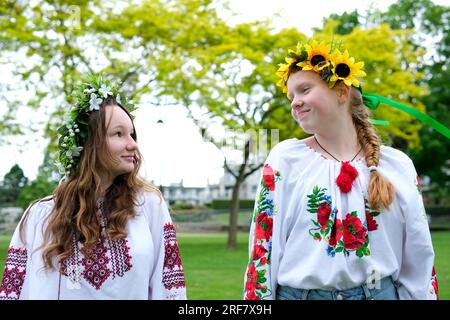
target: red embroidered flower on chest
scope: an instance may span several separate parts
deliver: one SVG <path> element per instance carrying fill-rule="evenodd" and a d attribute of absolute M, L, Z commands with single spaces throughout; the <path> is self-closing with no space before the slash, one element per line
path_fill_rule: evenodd
<path fill-rule="evenodd" d="M 363 225 L 358 217 L 347 213 L 345 220 L 343 222 L 343 228 L 344 226 L 343 232 L 344 244 L 345 248 L 352 250 L 356 249 L 364 244 L 367 231 Z"/>
<path fill-rule="evenodd" d="M 343 232 L 343 225 L 341 220 L 340 219 L 336 219 L 334 224 L 333 225 L 330 236 L 329 241 L 329 245 L 334 247 L 336 246 L 338 241 L 342 238 Z"/>
<path fill-rule="evenodd" d="M 328 222 L 331 211 L 331 207 L 325 202 L 318 207 L 318 211 L 317 213 L 318 217 L 318 221 L 322 228 L 323 229 L 325 229 Z"/>

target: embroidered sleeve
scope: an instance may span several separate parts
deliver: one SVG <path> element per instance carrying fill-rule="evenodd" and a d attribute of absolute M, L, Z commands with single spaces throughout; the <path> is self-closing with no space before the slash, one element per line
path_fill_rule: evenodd
<path fill-rule="evenodd" d="M 433 266 L 431 278 L 430 280 L 429 295 L 430 300 L 439 300 L 438 280 L 437 277 L 434 266 Z"/>
<path fill-rule="evenodd" d="M 12 244 L 9 248 L 7 254 L 4 271 L 3 278 L 0 289 L 0 300 L 18 300 L 21 296 L 22 290 L 24 283 L 26 274 L 27 260 L 28 259 L 27 250 L 25 247 L 16 247 Z"/>
<path fill-rule="evenodd" d="M 162 219 L 159 219 L 160 225 L 156 226 L 160 232 L 154 232 L 154 237 L 157 235 L 160 239 L 154 239 L 155 245 L 159 243 L 159 246 L 155 247 L 157 260 L 155 263 L 156 267 L 153 275 L 150 280 L 149 299 L 162 300 L 182 300 L 186 299 L 186 293 L 184 273 L 179 249 L 176 237 L 175 227 L 172 222 L 167 208 L 164 202 L 159 213 Z"/>
<path fill-rule="evenodd" d="M 437 279 L 434 270 L 434 252 L 427 217 L 422 199 L 420 183 L 413 165 L 411 162 L 409 173 L 408 197 L 402 207 L 403 213 L 405 217 L 405 229 L 402 264 L 399 275 L 398 281 L 400 285 L 398 289 L 399 293 L 400 299 L 418 299 L 422 300 L 429 299 L 433 300 L 438 299 L 438 292 Z"/>
<path fill-rule="evenodd" d="M 277 182 L 280 178 L 280 174 L 267 164 L 263 167 L 263 173 L 256 199 L 254 212 L 249 237 L 249 260 L 245 275 L 244 293 L 243 298 L 246 300 L 255 300 L 270 299 L 273 293 L 274 288 L 271 288 L 270 270 L 271 262 L 271 255 L 273 228 L 273 215 L 275 211 L 273 197 Z"/>
<path fill-rule="evenodd" d="M 3 277 L 0 288 L 0 300 L 25 300 L 30 298 L 30 279 L 32 276 L 31 271 L 32 261 L 31 256 L 35 247 L 39 246 L 42 235 L 38 234 L 38 230 L 42 230 L 37 226 L 45 220 L 45 215 L 49 213 L 52 207 L 50 203 L 44 200 L 32 204 L 26 211 L 27 215 L 23 214 L 21 221 L 17 226 L 11 239 L 6 258 Z M 20 224 L 24 222 L 24 233 L 22 238 L 20 235 Z M 24 221 L 25 216 L 28 218 Z"/>
<path fill-rule="evenodd" d="M 178 245 L 176 237 L 175 226 L 171 223 L 166 223 L 164 226 L 164 251 L 163 274 L 162 282 L 166 291 L 166 296 L 169 298 L 177 298 L 180 294 L 184 296 L 185 286 L 185 282 L 183 268 L 182 264 Z"/>

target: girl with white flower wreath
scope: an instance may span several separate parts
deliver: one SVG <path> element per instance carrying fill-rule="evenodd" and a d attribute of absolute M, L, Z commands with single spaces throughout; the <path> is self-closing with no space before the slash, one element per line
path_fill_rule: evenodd
<path fill-rule="evenodd" d="M 137 136 L 131 113 L 134 108 L 101 74 L 89 76 L 74 95 L 76 104 L 69 112 L 63 125 L 59 128 L 58 163 L 65 178 L 54 191 L 53 195 L 32 203 L 26 211 L 12 238 L 7 254 L 4 273 L 0 288 L 0 300 L 33 299 L 68 299 L 72 300 L 113 299 L 186 299 L 185 279 L 174 227 L 167 207 L 159 191 L 137 176 L 142 160 L 137 143 Z"/>
<path fill-rule="evenodd" d="M 366 75 L 362 68 L 365 63 L 356 61 L 347 51 L 333 44 L 313 41 L 303 44 L 298 44 L 296 50 L 289 50 L 285 64 L 281 64 L 277 73 L 281 78 L 278 84 L 283 88 L 291 102 L 291 114 L 304 131 L 312 135 L 304 140 L 291 139 L 281 142 L 272 149 L 264 165 L 260 186 L 258 190 L 249 238 L 249 260 L 246 272 L 243 297 L 248 300 L 265 299 L 297 300 L 438 299 L 438 288 L 434 266 L 434 253 L 417 174 L 411 159 L 401 151 L 382 145 L 369 117 L 367 107 L 375 108 L 381 101 L 410 113 L 448 137 L 450 133 L 448 129 L 427 116 L 397 102 L 372 94 L 363 94 L 358 79 Z"/>

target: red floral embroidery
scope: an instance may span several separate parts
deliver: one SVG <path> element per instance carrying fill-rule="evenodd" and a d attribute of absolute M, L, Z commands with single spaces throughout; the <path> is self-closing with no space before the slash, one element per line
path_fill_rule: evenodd
<path fill-rule="evenodd" d="M 259 284 L 258 277 L 258 272 L 255 267 L 256 266 L 252 263 L 248 266 L 247 273 L 247 279 L 246 281 L 244 290 L 248 293 L 245 298 L 247 300 L 260 300 L 260 298 L 255 294 L 255 290 L 258 289 L 263 289 L 263 287 L 260 282 Z"/>
<path fill-rule="evenodd" d="M 258 239 L 264 239 L 268 242 L 272 235 L 273 222 L 273 218 L 268 216 L 266 212 L 261 212 L 257 217 L 255 229 L 255 238 Z"/>
<path fill-rule="evenodd" d="M 254 214 L 252 218 L 254 229 L 253 245 L 251 253 L 251 259 L 247 267 L 243 298 L 246 300 L 260 300 L 270 296 L 272 292 L 270 288 L 269 270 L 270 266 L 270 252 L 273 229 L 273 216 L 277 214 L 271 191 L 275 191 L 275 185 L 281 178 L 280 173 L 274 170 L 266 164 L 263 169 L 263 176 L 260 183 L 260 189 L 256 201 Z"/>
<path fill-rule="evenodd" d="M 346 249 L 354 250 L 359 247 L 364 245 L 366 238 L 366 233 L 367 231 L 357 216 L 352 216 L 351 214 L 347 214 L 345 219 L 343 222 L 344 231 L 343 233 L 344 245 Z"/>
<path fill-rule="evenodd" d="M 175 288 L 185 288 L 185 281 L 183 269 L 178 246 L 176 238 L 175 228 L 173 224 L 167 223 L 164 227 L 164 244 L 165 252 L 163 272 L 163 281 L 164 287 L 168 290 Z"/>
<path fill-rule="evenodd" d="M 10 247 L 8 250 L 5 265 L 5 269 L 3 278 L 2 283 L 0 289 L 0 300 L 12 300 L 19 299 L 22 289 L 26 273 L 27 256 L 27 252 L 26 248 L 16 248 Z"/>
<path fill-rule="evenodd" d="M 371 214 L 367 211 L 365 213 L 366 216 L 367 226 L 368 231 L 373 231 L 378 229 L 378 225 L 376 221 Z"/>
<path fill-rule="evenodd" d="M 255 245 L 253 249 L 252 260 L 258 260 L 262 258 L 268 251 L 267 250 L 263 245 L 259 244 L 260 245 L 256 244 Z"/>
<path fill-rule="evenodd" d="M 422 187 L 420 179 L 418 175 L 416 177 L 418 188 L 421 192 L 422 188 Z"/>
<path fill-rule="evenodd" d="M 438 281 L 434 266 L 433 265 L 432 274 L 432 281 L 431 283 L 434 289 L 434 291 L 436 295 L 437 300 L 439 300 L 439 296 L 438 292 L 439 290 Z"/>
<path fill-rule="evenodd" d="M 329 245 L 335 247 L 340 239 L 342 238 L 343 232 L 343 225 L 341 220 L 340 219 L 336 219 L 334 224 L 333 225 L 331 232 L 329 241 Z"/>
<path fill-rule="evenodd" d="M 269 188 L 270 191 L 274 191 L 275 187 L 275 175 L 277 175 L 277 172 L 272 169 L 268 164 L 265 164 L 264 168 L 263 169 L 263 176 L 264 186 L 268 188 Z"/>
<path fill-rule="evenodd" d="M 331 211 L 331 207 L 325 202 L 318 207 L 318 211 L 317 213 L 318 217 L 318 221 L 322 228 L 323 229 L 325 229 L 328 222 Z"/>

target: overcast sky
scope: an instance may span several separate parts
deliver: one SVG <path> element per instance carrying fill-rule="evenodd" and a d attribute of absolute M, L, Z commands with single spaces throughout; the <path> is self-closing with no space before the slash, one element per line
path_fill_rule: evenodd
<path fill-rule="evenodd" d="M 223 160 L 221 153 L 209 143 L 203 142 L 198 130 L 191 120 L 187 119 L 186 112 L 182 107 L 164 108 L 157 108 L 150 106 L 143 106 L 136 112 L 136 130 L 138 134 L 138 142 L 145 161 L 141 174 L 149 180 L 152 180 L 159 185 L 161 181 L 165 185 L 179 182 L 183 179 L 184 184 L 188 186 L 204 186 L 208 181 L 212 183 L 217 182 L 223 172 L 222 166 Z M 224 18 L 233 23 L 256 20 L 274 16 L 278 12 L 282 18 L 275 18 L 274 23 L 278 29 L 293 26 L 309 36 L 312 35 L 312 27 L 321 27 L 323 18 L 333 13 L 341 14 L 345 11 L 350 12 L 356 9 L 362 14 L 371 5 L 384 11 L 395 1 L 387 0 L 370 1 L 366 0 L 344 0 L 340 1 L 328 0 L 301 1 L 296 0 L 230 0 L 231 8 L 236 14 L 232 16 L 227 12 L 223 13 Z M 20 165 L 29 179 L 33 180 L 36 176 L 38 167 L 42 161 L 45 142 L 38 140 L 30 144 L 24 144 L 25 138 L 14 138 L 15 145 L 0 148 L 2 159 L 0 163 L 0 181 L 11 167 L 16 163 Z M 435 3 L 448 5 L 450 1 L 434 0 Z M 158 120 L 162 120 L 164 124 L 157 124 Z"/>

